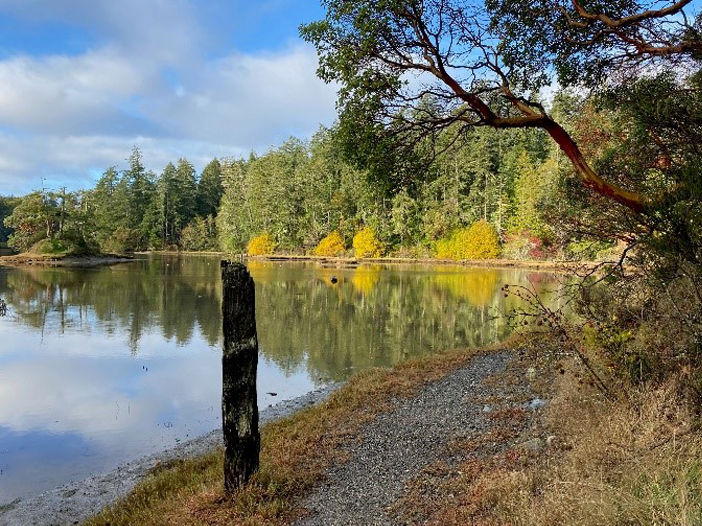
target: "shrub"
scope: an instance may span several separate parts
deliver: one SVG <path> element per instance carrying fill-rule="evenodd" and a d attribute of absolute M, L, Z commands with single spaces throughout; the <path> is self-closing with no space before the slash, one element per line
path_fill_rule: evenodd
<path fill-rule="evenodd" d="M 466 259 L 492 259 L 497 258 L 500 252 L 499 242 L 497 234 L 494 228 L 485 221 L 478 221 L 469 228 L 461 228 L 455 231 L 449 238 L 438 241 L 436 247 L 436 254 L 438 258 L 459 260 Z"/>
<path fill-rule="evenodd" d="M 251 239 L 248 244 L 247 249 L 247 254 L 251 256 L 273 254 L 276 247 L 276 243 L 272 236 L 268 233 L 264 233 Z"/>
<path fill-rule="evenodd" d="M 369 227 L 365 227 L 356 234 L 353 239 L 353 246 L 356 257 L 363 258 L 369 257 L 374 258 L 381 257 L 382 253 L 382 246 L 376 235 L 375 231 Z"/>
<path fill-rule="evenodd" d="M 318 256 L 340 256 L 345 250 L 344 242 L 338 231 L 333 231 L 323 239 L 319 243 L 313 251 L 313 255 Z"/>

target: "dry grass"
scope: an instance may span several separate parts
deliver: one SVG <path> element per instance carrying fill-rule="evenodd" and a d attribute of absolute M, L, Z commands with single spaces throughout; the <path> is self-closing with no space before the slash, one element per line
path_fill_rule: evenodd
<path fill-rule="evenodd" d="M 577 372 L 566 366 L 552 390 L 554 394 L 541 429 L 518 411 L 500 409 L 489 414 L 494 426 L 486 434 L 456 445 L 463 450 L 451 463 L 438 463 L 429 467 L 409 485 L 406 492 L 396 506 L 406 523 L 451 526 L 467 525 L 560 526 L 674 525 L 687 526 L 702 525 L 702 435 L 696 423 L 697 419 L 678 398 L 679 389 L 675 384 L 629 392 L 626 400 L 607 401 L 585 382 L 579 381 Z M 554 435 L 553 445 L 538 452 L 513 446 L 534 436 Z M 502 441 L 503 448 L 490 447 Z"/>
<path fill-rule="evenodd" d="M 222 451 L 159 469 L 150 475 L 126 498 L 85 523 L 89 526 L 150 525 L 270 525 L 286 524 L 303 512 L 297 506 L 300 497 L 322 478 L 326 469 L 330 464 L 344 460 L 343 444 L 356 439 L 361 426 L 389 407 L 391 398 L 412 396 L 424 384 L 438 379 L 465 363 L 480 351 L 467 350 L 436 355 L 407 362 L 391 370 L 372 370 L 357 375 L 321 405 L 302 411 L 287 419 L 265 426 L 262 433 L 261 469 L 247 486 L 229 498 L 223 492 Z"/>
<path fill-rule="evenodd" d="M 511 472 L 504 479 L 494 481 L 493 489 L 499 497 L 499 513 L 508 524 L 527 525 L 698 525 L 702 524 L 702 437 L 693 423 L 695 419 L 677 397 L 678 389 L 672 384 L 654 389 L 644 389 L 630 393 L 628 400 L 607 402 L 567 373 L 563 378 L 558 394 L 549 411 L 550 426 L 556 435 L 562 454 L 557 462 L 543 462 L 524 470 Z"/>

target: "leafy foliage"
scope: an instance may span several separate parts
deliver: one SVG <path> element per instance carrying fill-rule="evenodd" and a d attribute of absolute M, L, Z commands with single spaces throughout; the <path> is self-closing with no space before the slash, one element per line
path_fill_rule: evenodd
<path fill-rule="evenodd" d="M 210 215 L 204 218 L 198 216 L 189 223 L 183 230 L 181 234 L 181 245 L 184 250 L 191 251 L 216 251 L 218 248 L 218 239 L 216 222 L 213 216 Z"/>
<path fill-rule="evenodd" d="M 364 227 L 356 233 L 353 239 L 353 247 L 356 257 L 361 258 L 377 258 L 382 256 L 383 249 L 382 245 L 378 239 L 374 230 L 369 227 Z"/>
<path fill-rule="evenodd" d="M 273 254 L 277 245 L 273 237 L 269 233 L 264 233 L 251 239 L 247 246 L 247 254 L 251 256 L 268 255 Z"/>
<path fill-rule="evenodd" d="M 10 215 L 11 215 L 15 207 L 19 203 L 19 198 L 9 197 L 4 197 L 0 196 L 0 243 L 4 243 L 7 242 L 9 237 L 13 232 L 12 228 L 4 224 L 4 219 Z"/>
<path fill-rule="evenodd" d="M 493 259 L 498 257 L 500 253 L 500 249 L 499 240 L 494 228 L 486 222 L 482 220 L 474 223 L 471 227 L 457 229 L 449 238 L 437 241 L 436 254 L 438 258 L 445 259 L 463 260 L 476 259 Z"/>
<path fill-rule="evenodd" d="M 83 195 L 66 192 L 64 188 L 61 192 L 34 192 L 20 199 L 13 211 L 4 221 L 5 225 L 13 229 L 13 233 L 9 237 L 8 244 L 16 250 L 55 254 L 59 253 L 78 254 L 92 253 L 96 251 L 95 243 L 88 235 L 93 229 L 92 216 L 86 209 Z"/>
<path fill-rule="evenodd" d="M 333 231 L 323 239 L 320 242 L 314 250 L 312 255 L 319 256 L 329 256 L 333 257 L 342 255 L 345 251 L 345 247 L 343 239 L 338 231 Z"/>

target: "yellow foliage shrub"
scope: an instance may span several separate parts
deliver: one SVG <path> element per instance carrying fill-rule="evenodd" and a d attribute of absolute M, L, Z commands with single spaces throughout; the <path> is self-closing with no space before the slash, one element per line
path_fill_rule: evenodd
<path fill-rule="evenodd" d="M 333 231 L 323 239 L 320 242 L 313 251 L 313 255 L 318 256 L 340 256 L 345 250 L 344 242 L 339 232 Z"/>
<path fill-rule="evenodd" d="M 276 247 L 276 243 L 271 234 L 265 233 L 251 239 L 248 244 L 247 249 L 247 255 L 253 256 L 273 254 Z"/>
<path fill-rule="evenodd" d="M 369 227 L 365 227 L 356 234 L 353 239 L 353 246 L 356 257 L 363 258 L 374 258 L 381 257 L 382 253 L 382 246 L 376 235 L 375 231 Z"/>
<path fill-rule="evenodd" d="M 459 260 L 470 259 L 493 259 L 498 257 L 500 252 L 499 241 L 496 231 L 491 225 L 484 221 L 478 221 L 469 228 L 462 228 L 455 231 L 449 238 L 438 241 L 436 247 L 436 254 L 438 258 Z"/>

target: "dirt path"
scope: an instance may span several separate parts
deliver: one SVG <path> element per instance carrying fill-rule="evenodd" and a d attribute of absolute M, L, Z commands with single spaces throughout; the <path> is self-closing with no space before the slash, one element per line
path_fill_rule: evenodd
<path fill-rule="evenodd" d="M 394 508 L 413 478 L 417 477 L 426 467 L 438 461 L 451 461 L 451 444 L 486 435 L 492 428 L 494 412 L 517 408 L 533 415 L 546 403 L 539 399 L 534 399 L 527 386 L 527 381 L 511 383 L 483 381 L 504 371 L 514 357 L 514 352 L 503 351 L 478 356 L 466 366 L 427 386 L 415 398 L 398 400 L 390 412 L 383 414 L 364 428 L 361 441 L 348 445 L 350 461 L 328 472 L 327 482 L 312 493 L 303 503 L 309 514 L 296 522 L 296 526 L 374 525 L 384 526 L 408 523 Z M 491 451 L 513 447 L 513 439 L 489 444 Z"/>

